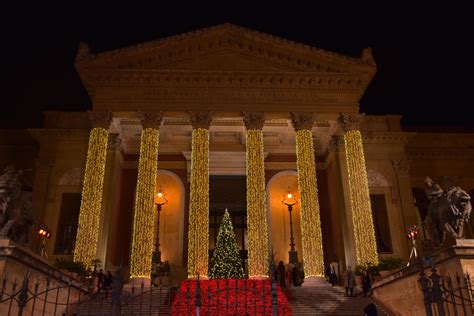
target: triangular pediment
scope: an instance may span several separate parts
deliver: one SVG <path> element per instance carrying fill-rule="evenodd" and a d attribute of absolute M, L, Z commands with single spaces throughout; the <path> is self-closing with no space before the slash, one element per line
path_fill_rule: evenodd
<path fill-rule="evenodd" d="M 96 55 L 91 54 L 86 46 L 81 46 L 76 61 L 78 68 L 86 67 L 90 70 L 94 68 L 148 70 L 233 71 L 268 71 L 357 74 L 358 73 L 371 74 L 375 73 L 375 64 L 369 51 L 364 53 L 361 58 L 354 58 L 322 50 L 230 24 L 225 24 L 213 27 L 111 51 L 100 53 Z"/>

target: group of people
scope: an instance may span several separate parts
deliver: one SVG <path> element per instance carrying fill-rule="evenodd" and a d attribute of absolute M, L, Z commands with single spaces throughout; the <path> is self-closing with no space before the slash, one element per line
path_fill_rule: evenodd
<path fill-rule="evenodd" d="M 102 270 L 101 268 L 99 272 L 97 275 L 97 292 L 100 293 L 102 289 L 106 291 L 111 289 L 112 287 L 112 281 L 113 281 L 111 272 L 109 271 L 108 271 L 104 274 L 103 268 Z"/>
<path fill-rule="evenodd" d="M 296 263 L 291 262 L 285 267 L 283 261 L 279 261 L 278 265 L 274 272 L 275 279 L 281 287 L 290 286 L 299 286 L 303 283 L 304 277 L 304 273 L 302 268 L 301 263 L 296 262 Z"/>
<path fill-rule="evenodd" d="M 346 296 L 354 297 L 354 288 L 356 284 L 355 278 L 355 274 L 350 265 L 347 269 L 342 276 L 346 293 Z M 328 280 L 331 285 L 334 286 L 340 282 L 339 271 L 339 265 L 338 261 L 335 257 L 328 267 Z M 363 294 L 365 298 L 372 286 L 370 274 L 366 270 L 363 275 L 362 282 Z"/>

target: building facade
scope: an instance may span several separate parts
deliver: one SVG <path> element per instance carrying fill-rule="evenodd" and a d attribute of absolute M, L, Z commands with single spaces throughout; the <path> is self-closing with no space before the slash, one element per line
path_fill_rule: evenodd
<path fill-rule="evenodd" d="M 377 69 L 369 48 L 358 58 L 344 56 L 227 24 L 173 37 L 94 55 L 81 43 L 75 65 L 93 102 L 91 112 L 45 112 L 44 128 L 2 132 L 0 164 L 33 170 L 25 175 L 33 188 L 33 216 L 36 223 L 50 226 L 53 236 L 46 246 L 51 258 L 67 257 L 86 262 L 98 258 L 108 270 L 124 263 L 132 277 L 147 277 L 154 250 L 160 249 L 162 260 L 168 260 L 176 276 L 181 278 L 207 275 L 208 255 L 213 251 L 220 221 L 225 208 L 230 211 L 242 257 L 250 276 L 265 276 L 268 257 L 289 262 L 290 228 L 288 207 L 282 201 L 290 190 L 298 203 L 293 206 L 293 230 L 298 260 L 303 262 L 308 276 L 320 276 L 329 262 L 336 258 L 342 266 L 375 262 L 378 255 L 408 257 L 411 247 L 405 235 L 407 228 L 420 224 L 426 214 L 427 203 L 423 189 L 424 178 L 429 175 L 443 187 L 458 185 L 471 192 L 474 188 L 474 139 L 471 134 L 405 132 L 400 125 L 401 116 L 364 116 L 359 114 L 359 102 Z M 159 191 L 167 198 L 158 215 L 154 197 Z M 37 251 L 40 243 L 35 239 L 30 246 Z"/>

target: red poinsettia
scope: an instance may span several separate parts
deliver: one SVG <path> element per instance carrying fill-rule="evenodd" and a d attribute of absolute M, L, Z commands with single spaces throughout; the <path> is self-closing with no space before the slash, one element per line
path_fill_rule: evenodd
<path fill-rule="evenodd" d="M 182 281 L 179 290 L 174 299 L 172 307 L 172 315 L 195 315 L 197 310 L 196 301 L 201 302 L 199 307 L 201 315 L 271 315 L 274 307 L 272 303 L 272 293 L 270 280 L 228 279 L 216 279 L 214 280 L 190 280 Z M 279 315 L 292 315 L 291 309 L 289 305 L 286 297 L 279 286 L 275 283 L 276 289 L 276 308 Z"/>

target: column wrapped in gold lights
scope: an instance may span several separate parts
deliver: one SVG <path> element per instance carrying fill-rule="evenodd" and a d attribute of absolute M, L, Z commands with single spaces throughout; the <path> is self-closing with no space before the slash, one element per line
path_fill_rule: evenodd
<path fill-rule="evenodd" d="M 320 277 L 324 276 L 324 260 L 322 242 L 322 238 L 319 203 L 318 197 L 316 171 L 314 150 L 312 134 L 312 128 L 314 120 L 314 115 L 307 113 L 292 113 L 292 119 L 293 125 L 296 131 L 296 147 L 297 161 L 298 183 L 301 199 L 301 204 L 300 208 L 301 216 L 302 254 L 305 273 L 305 277 Z"/>
<path fill-rule="evenodd" d="M 111 112 L 96 112 L 90 111 L 89 116 L 93 128 L 90 133 L 85 171 L 83 186 L 76 241 L 74 252 L 74 261 L 84 263 L 87 268 L 92 267 L 92 261 L 96 259 L 102 201 L 105 166 L 107 150 L 108 132 L 112 117 Z"/>
<path fill-rule="evenodd" d="M 370 263 L 374 264 L 378 264 L 378 258 L 373 220 L 372 215 L 365 159 L 361 134 L 358 127 L 363 118 L 363 115 L 357 114 L 341 114 L 340 121 L 344 131 L 344 140 L 348 174 L 349 187 L 354 235 L 355 240 L 357 264 L 366 264 Z"/>
<path fill-rule="evenodd" d="M 130 276 L 133 278 L 146 278 L 150 277 L 152 261 L 152 255 L 154 248 L 154 196 L 156 185 L 158 155 L 159 135 L 158 129 L 161 124 L 162 116 L 161 112 L 154 112 L 152 113 L 144 113 L 144 118 L 142 121 L 143 130 L 141 136 L 140 152 L 134 211 L 133 231 L 131 253 Z"/>
<path fill-rule="evenodd" d="M 249 113 L 243 113 L 244 122 L 247 130 L 246 135 L 246 140 L 247 204 L 247 222 L 248 244 L 248 269 L 249 277 L 268 277 L 268 247 L 267 224 L 266 198 L 265 183 L 264 156 L 263 134 L 262 129 L 265 121 L 263 113 L 259 112 L 253 112 Z"/>
<path fill-rule="evenodd" d="M 190 197 L 189 216 L 188 245 L 188 278 L 203 277 L 207 277 L 208 271 L 209 225 L 209 129 L 212 119 L 211 112 L 190 112 L 190 119 L 193 127 L 192 138 L 191 171 Z"/>

